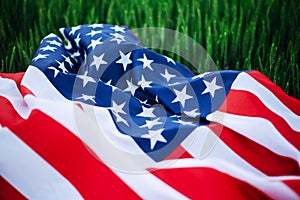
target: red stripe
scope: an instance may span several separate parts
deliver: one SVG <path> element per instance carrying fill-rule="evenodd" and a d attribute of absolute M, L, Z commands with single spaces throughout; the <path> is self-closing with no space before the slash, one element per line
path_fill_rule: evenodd
<path fill-rule="evenodd" d="M 267 195 L 250 185 L 249 184 L 223 173 L 211 168 L 203 167 L 198 167 L 196 168 L 185 168 L 163 169 L 151 170 L 152 175 L 153 174 L 174 188 L 189 198 L 194 199 L 259 199 L 269 199 Z"/>
<path fill-rule="evenodd" d="M 263 146 L 247 138 L 240 134 L 239 134 L 232 130 L 217 123 L 213 123 L 209 125 L 210 129 L 215 132 L 220 133 L 220 130 L 222 130 L 219 136 L 220 138 L 227 146 L 250 164 L 262 172 L 270 176 L 291 175 L 300 175 L 300 171 L 299 167 L 298 162 L 290 158 L 279 155 L 272 152 Z"/>
<path fill-rule="evenodd" d="M 0 73 L 0 77 L 5 78 L 11 79 L 11 80 L 15 81 L 18 86 L 19 86 L 25 73 L 26 72 L 21 72 L 19 73 Z"/>
<path fill-rule="evenodd" d="M 28 119 L 26 121 L 20 117 L 13 108 L 11 104 L 7 99 L 0 97 L 0 103 L 2 110 L 0 113 L 0 123 L 4 126 L 8 127 L 13 132 L 59 172 L 73 184 L 85 199 L 98 199 L 119 198 L 137 199 L 139 198 L 133 190 L 131 189 L 104 164 L 93 156 L 86 147 L 83 142 L 63 126 L 48 116 L 38 110 L 33 110 Z"/>
<path fill-rule="evenodd" d="M 261 84 L 268 89 L 284 104 L 291 110 L 296 114 L 300 116 L 300 100 L 297 99 L 287 95 L 287 94 L 283 92 L 281 88 L 275 84 L 270 80 L 263 74 L 257 71 L 251 71 L 253 72 L 248 72 L 248 74 Z"/>
<path fill-rule="evenodd" d="M 0 175 L 0 199 L 3 200 L 12 200 L 16 199 L 20 200 L 25 199 L 27 198 L 25 197 L 9 183 Z"/>
<path fill-rule="evenodd" d="M 219 109 L 220 111 L 229 113 L 239 115 L 264 118 L 270 121 L 283 136 L 300 151 L 300 132 L 294 131 L 282 117 L 273 112 L 265 106 L 259 98 L 253 94 L 247 91 L 231 90 L 228 94 L 224 103 Z"/>
<path fill-rule="evenodd" d="M 25 73 L 26 72 L 21 72 L 19 73 L 0 73 L 0 77 L 5 78 L 11 79 L 11 80 L 15 81 L 16 84 L 18 88 L 22 95 L 23 96 L 27 95 L 25 94 L 30 94 L 34 95 L 28 88 L 22 85 L 21 86 L 21 82 Z"/>
<path fill-rule="evenodd" d="M 35 96 L 31 91 L 32 90 L 29 90 L 26 86 L 22 85 L 20 85 L 20 89 L 19 87 L 20 93 L 21 93 L 23 97 L 28 94 Z"/>
<path fill-rule="evenodd" d="M 25 88 L 22 87 L 25 87 L 21 85 L 21 82 L 25 73 L 26 72 L 21 72 L 19 73 L 0 73 L 0 77 L 5 78 L 7 78 L 13 80 L 16 84 L 20 92 L 21 91 L 28 91 L 23 89 Z M 24 96 L 22 92 L 21 94 Z"/>
<path fill-rule="evenodd" d="M 287 181 L 282 181 L 293 190 L 300 196 L 300 180 L 285 180 Z"/>

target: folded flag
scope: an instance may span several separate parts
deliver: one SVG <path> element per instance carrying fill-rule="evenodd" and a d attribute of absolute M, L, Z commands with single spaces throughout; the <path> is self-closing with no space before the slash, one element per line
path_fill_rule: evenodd
<path fill-rule="evenodd" d="M 98 199 L 102 198 L 117 199 L 300 199 L 300 101 L 287 95 L 259 71 L 215 71 L 196 75 L 183 65 L 166 56 L 161 55 L 143 47 L 136 37 L 127 27 L 102 24 L 94 24 L 59 29 L 66 42 L 54 34 L 50 34 L 42 40 L 26 72 L 12 74 L 0 73 L 0 189 L 0 199 Z"/>

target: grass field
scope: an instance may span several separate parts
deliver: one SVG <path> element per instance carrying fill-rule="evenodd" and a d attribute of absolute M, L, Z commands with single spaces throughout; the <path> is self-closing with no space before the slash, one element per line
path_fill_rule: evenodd
<path fill-rule="evenodd" d="M 300 1 L 260 0 L 246 0 L 242 1 L 236 0 L 223 1 L 211 0 L 179 0 L 175 1 L 137 0 L 127 1 L 105 0 L 100 1 L 68 0 L 63 1 L 53 0 L 15 0 L 9 1 L 1 0 L 0 39 L 1 50 L 0 55 L 1 64 L 0 72 L 10 72 L 25 71 L 42 38 L 51 32 L 58 34 L 59 27 L 67 27 L 80 24 L 95 23 L 105 23 L 125 25 L 131 28 L 150 26 L 170 28 L 178 31 L 191 37 L 200 43 L 212 57 L 219 69 L 234 69 L 238 70 L 249 69 L 255 69 L 261 71 L 282 88 L 289 94 L 300 99 Z M 177 55 L 177 60 L 181 61 Z"/>

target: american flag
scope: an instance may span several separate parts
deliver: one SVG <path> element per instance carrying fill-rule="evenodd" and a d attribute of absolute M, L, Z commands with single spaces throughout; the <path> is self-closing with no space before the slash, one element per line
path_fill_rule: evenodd
<path fill-rule="evenodd" d="M 143 47 L 134 34 L 125 26 L 102 24 L 93 24 L 59 29 L 65 41 L 54 34 L 47 35 L 41 42 L 26 72 L 12 74 L 0 73 L 0 175 L 0 199 L 152 199 L 300 199 L 300 172 L 299 168 L 300 156 L 300 101 L 287 95 L 264 75 L 257 71 L 214 71 L 196 75 L 183 65 L 166 56 L 161 55 Z"/>

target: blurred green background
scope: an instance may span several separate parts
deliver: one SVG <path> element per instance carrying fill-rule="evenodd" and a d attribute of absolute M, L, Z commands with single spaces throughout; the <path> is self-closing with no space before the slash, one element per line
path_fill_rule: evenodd
<path fill-rule="evenodd" d="M 148 0 L 119 1 L 113 0 L 92 1 L 78 0 L 67 0 L 63 1 L 53 0 L 15 0 L 9 1 L 1 0 L 0 5 L 1 9 L 0 30 L 0 43 L 1 47 L 0 58 L 1 63 L 0 72 L 12 72 L 25 71 L 33 56 L 42 38 L 52 32 L 59 35 L 58 28 L 63 27 L 68 27 L 81 24 L 98 23 L 108 23 L 128 26 L 130 29 L 149 26 L 170 28 L 187 35 L 201 44 L 207 51 L 217 65 L 218 69 L 234 69 L 238 70 L 251 69 L 259 70 L 280 86 L 289 94 L 300 99 L 300 1 L 263 0 L 246 0 L 242 1 L 236 0 L 223 1 L 211 0 L 168 0 L 164 1 Z M 180 62 L 182 58 L 178 56 L 174 58 Z"/>

